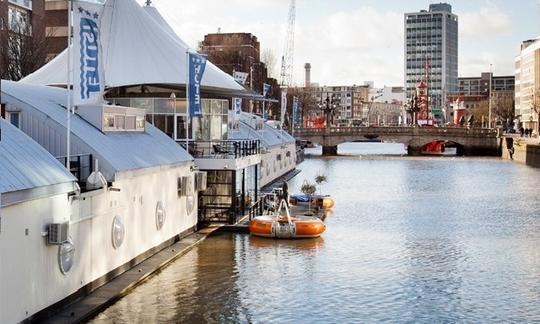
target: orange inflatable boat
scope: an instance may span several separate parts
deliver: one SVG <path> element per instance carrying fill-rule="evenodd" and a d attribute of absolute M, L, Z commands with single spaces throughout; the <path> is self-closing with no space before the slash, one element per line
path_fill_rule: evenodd
<path fill-rule="evenodd" d="M 280 203 L 280 207 L 275 215 L 258 216 L 251 220 L 249 224 L 249 230 L 252 235 L 264 237 L 277 238 L 313 238 L 318 237 L 325 231 L 326 227 L 324 223 L 318 217 L 304 216 L 297 216 L 291 217 L 288 209 L 283 200 Z M 286 215 L 281 215 L 280 212 L 284 208 L 286 212 Z"/>
<path fill-rule="evenodd" d="M 324 209 L 332 209 L 335 204 L 335 200 L 329 196 L 316 195 L 311 197 L 311 207 L 318 207 Z M 305 195 L 291 195 L 289 200 L 292 205 L 309 205 L 309 198 Z"/>

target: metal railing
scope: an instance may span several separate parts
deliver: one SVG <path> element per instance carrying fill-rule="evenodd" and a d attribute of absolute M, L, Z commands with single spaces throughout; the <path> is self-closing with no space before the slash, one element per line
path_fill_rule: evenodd
<path fill-rule="evenodd" d="M 299 128 L 295 129 L 295 135 L 298 136 L 323 135 L 330 135 L 357 134 L 361 135 L 374 134 L 384 135 L 395 134 L 401 134 L 405 135 L 412 134 L 430 134 L 475 135 L 481 135 L 496 136 L 497 132 L 495 129 L 481 128 L 451 127 L 424 127 L 402 126 L 380 126 L 374 127 L 371 126 L 367 127 L 332 127 L 327 129 L 325 128 Z"/>
<path fill-rule="evenodd" d="M 231 159 L 236 159 L 253 155 L 261 154 L 261 146 L 259 140 L 226 140 L 204 141 L 197 140 L 195 141 L 189 142 L 189 146 L 186 151 L 195 158 L 208 158 Z M 185 149 L 186 149 L 186 141 L 176 141 Z"/>
<path fill-rule="evenodd" d="M 70 155 L 70 171 L 76 179 L 81 189 L 86 189 L 86 180 L 93 170 L 93 158 L 92 154 L 83 154 L 79 155 Z M 56 159 L 65 166 L 67 157 L 65 156 L 56 157 Z"/>

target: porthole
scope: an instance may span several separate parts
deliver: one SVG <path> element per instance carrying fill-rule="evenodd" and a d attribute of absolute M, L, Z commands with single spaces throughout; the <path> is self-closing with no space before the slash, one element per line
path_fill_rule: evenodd
<path fill-rule="evenodd" d="M 120 216 L 115 216 L 112 223 L 112 244 L 115 249 L 119 248 L 122 244 L 124 240 L 125 234 L 125 228 L 122 220 Z"/>
<path fill-rule="evenodd" d="M 156 226 L 157 230 L 159 230 L 163 227 L 164 221 L 165 223 L 166 214 L 165 210 L 161 201 L 158 201 L 156 208 L 155 216 L 156 220 Z"/>
<path fill-rule="evenodd" d="M 75 247 L 71 240 L 68 240 L 60 245 L 58 249 L 58 261 L 60 270 L 62 274 L 66 274 L 71 270 L 74 261 Z"/>

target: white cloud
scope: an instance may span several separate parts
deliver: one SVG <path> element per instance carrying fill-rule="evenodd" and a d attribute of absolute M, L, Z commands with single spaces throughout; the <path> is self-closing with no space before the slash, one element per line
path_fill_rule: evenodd
<path fill-rule="evenodd" d="M 488 5 L 490 6 L 480 8 L 478 11 L 471 12 L 467 12 L 459 14 L 459 32 L 460 37 L 467 38 L 478 39 L 488 37 L 492 37 L 511 32 L 512 28 L 511 20 L 509 15 L 493 4 Z"/>
<path fill-rule="evenodd" d="M 310 62 L 312 66 L 312 81 L 324 84 L 357 84 L 367 80 L 373 80 L 378 84 L 389 82 L 397 84 L 402 84 L 403 58 L 403 15 L 395 12 L 380 12 L 370 7 L 362 7 L 349 12 L 337 12 L 317 20 L 302 24 L 297 30 L 297 44 L 296 57 L 298 63 Z M 297 64 L 295 79 L 300 85 L 303 81 L 302 64 Z"/>

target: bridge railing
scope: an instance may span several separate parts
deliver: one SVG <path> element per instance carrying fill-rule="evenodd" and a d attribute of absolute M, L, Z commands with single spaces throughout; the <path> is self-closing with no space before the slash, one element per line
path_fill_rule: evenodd
<path fill-rule="evenodd" d="M 390 135 L 394 134 L 411 135 L 432 135 L 439 134 L 461 136 L 496 136 L 498 132 L 494 129 L 480 128 L 450 127 L 422 127 L 400 126 L 386 126 L 384 127 L 332 127 L 327 129 L 323 128 L 299 128 L 295 129 L 294 134 L 298 136 L 337 135 L 343 135 L 348 134 L 352 135 L 356 134 L 361 135 Z"/>

